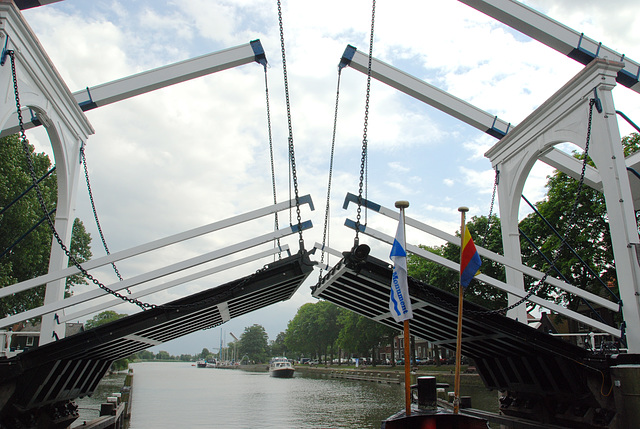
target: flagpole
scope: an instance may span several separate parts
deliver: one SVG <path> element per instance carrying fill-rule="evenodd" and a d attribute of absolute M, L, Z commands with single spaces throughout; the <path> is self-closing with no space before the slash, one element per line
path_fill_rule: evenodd
<path fill-rule="evenodd" d="M 460 402 L 460 383 L 461 361 L 461 350 L 462 328 L 463 304 L 463 297 L 464 289 L 462 285 L 462 267 L 461 265 L 459 280 L 459 291 L 458 308 L 457 329 L 456 352 L 454 391 L 453 413 L 458 415 Z M 458 208 L 458 209 L 461 214 L 461 227 L 460 262 L 462 266 L 462 258 L 464 243 L 466 223 L 465 220 L 465 214 L 470 210 L 466 207 L 463 206 Z"/>
<path fill-rule="evenodd" d="M 410 334 L 409 319 L 403 321 L 404 349 L 405 394 L 405 412 L 406 416 L 411 416 L 411 389 L 410 366 Z M 395 207 L 400 209 L 400 214 L 403 225 L 403 231 L 405 219 L 404 214 L 404 210 L 409 207 L 409 201 L 395 201 Z M 401 243 L 404 249 L 406 249 L 406 235 L 403 243 Z"/>

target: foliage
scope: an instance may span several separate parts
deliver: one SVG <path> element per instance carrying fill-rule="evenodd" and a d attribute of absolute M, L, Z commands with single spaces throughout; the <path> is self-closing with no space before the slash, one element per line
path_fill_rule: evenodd
<path fill-rule="evenodd" d="M 92 255 L 90 244 L 91 244 L 91 235 L 86 232 L 83 222 L 79 218 L 75 218 L 73 224 L 71 241 L 70 252 L 72 256 L 78 263 L 82 263 L 90 259 Z M 82 273 L 78 273 L 67 277 L 66 281 L 67 297 L 72 295 L 70 288 L 74 285 L 89 284 Z M 73 262 L 70 259 L 69 266 L 73 266 Z"/>
<path fill-rule="evenodd" d="M 146 350 L 144 350 L 137 353 L 137 358 L 143 360 L 152 360 L 155 358 L 155 354 L 153 352 Z"/>
<path fill-rule="evenodd" d="M 262 325 L 255 324 L 249 327 L 246 327 L 239 340 L 238 351 L 239 356 L 248 355 L 250 360 L 259 363 L 269 362 L 268 335 Z"/>
<path fill-rule="evenodd" d="M 317 301 L 319 302 L 305 304 L 299 308 L 297 313 L 293 319 L 288 323 L 285 340 L 285 344 L 289 349 L 298 353 L 304 356 L 309 356 L 314 357 L 327 356 L 329 348 L 333 353 L 333 348 L 337 339 L 340 328 L 338 323 L 339 315 L 343 310 L 328 302 L 324 301 Z"/>
<path fill-rule="evenodd" d="M 107 310 L 109 311 L 104 311 L 96 315 L 92 318 L 87 321 L 84 325 L 85 330 L 92 329 L 97 327 L 117 320 L 124 317 L 129 316 L 126 314 L 121 314 L 111 310 Z"/>
<path fill-rule="evenodd" d="M 208 357 L 212 354 L 206 347 L 204 348 L 203 348 L 201 352 L 197 357 L 200 359 L 208 359 Z"/>
<path fill-rule="evenodd" d="M 370 352 L 377 347 L 391 342 L 393 338 L 399 331 L 388 327 L 379 323 L 350 311 L 343 311 L 340 316 L 340 323 L 341 327 L 338 338 L 338 345 L 342 348 L 360 356 L 371 356 Z"/>
<path fill-rule="evenodd" d="M 273 356 L 287 356 L 288 349 L 287 349 L 285 341 L 285 332 L 280 332 L 276 337 L 276 339 L 271 342 L 270 345 L 271 352 Z"/>
<path fill-rule="evenodd" d="M 397 331 L 352 312 L 325 301 L 319 301 L 315 303 L 308 303 L 301 306 L 293 319 L 289 322 L 285 335 L 285 343 L 288 349 L 296 355 L 318 358 L 333 356 L 338 348 L 359 356 L 372 356 L 374 348 L 390 343 Z"/>
<path fill-rule="evenodd" d="M 596 294 L 607 296 L 608 292 L 603 285 L 611 282 L 614 286 L 612 290 L 617 294 L 615 264 L 604 195 L 600 192 L 584 185 L 578 194 L 579 182 L 558 171 L 548 177 L 546 186 L 547 192 L 545 199 L 535 204 L 536 209 L 551 225 L 551 228 L 533 212 L 520 222 L 520 228 L 527 236 L 533 244 L 523 240 L 522 249 L 523 260 L 530 266 L 544 272 L 549 271 L 551 275 L 567 279 L 569 283 Z M 575 311 L 580 304 L 580 299 L 572 295 L 554 290 L 545 285 L 536 294 L 566 305 Z M 640 134 L 634 133 L 622 139 L 624 155 L 628 156 L 640 149 Z M 561 245 L 562 239 L 552 232 L 552 227 L 565 239 L 568 245 Z M 529 278 L 527 282 L 529 287 L 537 287 L 537 281 Z M 584 160 L 584 154 L 573 154 L 577 159 Z M 550 261 L 555 261 L 554 268 L 550 269 Z M 579 259 L 587 262 L 588 267 L 581 263 Z M 592 160 L 588 159 L 588 164 L 593 165 Z"/>
<path fill-rule="evenodd" d="M 565 277 L 569 283 L 605 297 L 609 292 L 601 285 L 613 282 L 613 291 L 617 293 L 615 265 L 604 196 L 601 192 L 585 186 L 578 192 L 578 182 L 559 171 L 547 177 L 547 194 L 545 199 L 535 204 L 536 209 L 562 237 L 566 234 L 566 241 L 574 249 L 575 253 L 566 246 L 561 246 L 561 239 L 557 237 L 543 219 L 533 213 L 520 221 L 522 261 L 527 265 L 560 278 Z M 408 255 L 408 270 L 410 276 L 450 292 L 457 293 L 458 283 L 458 273 L 414 255 Z M 486 235 L 487 217 L 473 217 L 467 224 L 475 243 L 502 255 L 502 241 L 499 218 L 492 216 L 490 232 Z M 472 282 L 465 294 L 465 298 L 491 309 L 502 308 L 507 304 L 505 294 L 476 280 Z M 538 286 L 538 280 L 525 276 L 526 288 L 536 288 L 536 295 L 549 300 L 553 300 L 575 310 L 581 302 L 576 297 L 546 285 Z M 458 245 L 448 243 L 443 246 L 430 247 L 420 246 L 427 250 L 458 263 L 460 249 Z M 625 157 L 640 150 L 640 134 L 634 133 L 623 138 L 622 143 Z M 493 262 L 483 258 L 480 272 L 504 281 L 505 277 L 503 269 Z M 581 263 L 576 255 L 587 262 L 594 275 Z M 554 269 L 550 270 L 550 262 L 557 258 Z M 584 159 L 583 154 L 573 154 L 578 159 Z M 588 164 L 594 165 L 589 158 Z"/>
<path fill-rule="evenodd" d="M 172 358 L 172 356 L 166 351 L 159 351 L 156 355 L 156 359 L 159 360 L 171 360 Z"/>
<path fill-rule="evenodd" d="M 52 234 L 46 221 L 38 225 L 44 215 L 35 191 L 33 188 L 0 215 L 0 252 L 9 251 L 0 258 L 0 288 L 39 276 L 47 273 L 52 240 Z M 14 135 L 0 139 L 0 207 L 5 208 L 30 187 L 33 183 L 21 141 Z M 41 286 L 0 300 L 0 317 L 18 313 L 43 305 L 45 287 Z M 90 246 L 91 238 L 80 221 L 76 219 L 73 225 L 71 244 L 69 250 L 81 262 L 91 257 Z M 57 184 L 55 171 L 38 184 L 48 210 L 55 209 L 57 201 Z M 28 145 L 36 177 L 41 178 L 51 169 L 50 158 L 44 153 L 34 153 L 33 145 Z M 72 276 L 67 281 L 67 287 L 84 282 L 80 276 Z"/>

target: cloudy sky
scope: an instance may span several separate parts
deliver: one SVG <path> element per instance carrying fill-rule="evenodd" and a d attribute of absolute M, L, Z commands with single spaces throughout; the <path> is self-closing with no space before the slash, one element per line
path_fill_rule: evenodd
<path fill-rule="evenodd" d="M 86 153 L 94 198 L 109 248 L 114 252 L 268 205 L 273 201 L 263 67 L 252 63 L 87 112 L 96 133 L 88 139 Z M 67 0 L 23 13 L 72 92 L 185 59 L 260 40 L 267 57 L 278 201 L 288 200 L 287 136 L 288 132 L 276 1 L 250 0 L 128 0 Z M 512 123 L 519 123 L 582 68 L 580 64 L 455 0 L 437 1 L 398 0 L 376 2 L 374 56 Z M 495 142 L 493 138 L 375 80 L 372 84 L 367 136 L 369 144 L 368 198 L 390 208 L 400 199 L 411 202 L 407 214 L 453 234 L 459 226 L 458 206 L 470 206 L 470 216 L 488 215 L 494 174 L 484 154 Z M 319 2 L 284 1 L 282 6 L 293 132 L 300 194 L 311 194 L 317 210 L 302 209 L 303 220 L 311 219 L 315 227 L 304 235 L 307 249 L 322 238 L 339 60 L 348 43 L 368 53 L 371 22 L 371 1 L 327 1 Z M 357 193 L 364 122 L 366 75 L 347 67 L 342 74 L 331 199 L 330 247 L 343 251 L 352 247 L 354 233 L 342 226 L 345 217 L 355 218 L 355 211 L 341 209 L 346 192 Z M 524 3 L 636 61 L 640 61 L 640 4 L 633 0 L 619 0 L 613 5 L 589 0 L 529 0 Z M 222 331 L 239 336 L 247 325 L 262 324 L 273 340 L 303 303 L 312 301 L 309 288 L 319 277 L 315 272 L 293 299 L 232 321 L 219 328 L 194 334 L 153 349 L 173 353 L 198 353 L 203 347 L 216 348 Z M 268 218 L 117 265 L 125 278 L 272 231 L 273 220 Z M 152 303 L 161 303 L 253 273 L 270 260 L 264 260 L 144 298 Z M 81 182 L 75 211 L 92 235 L 94 256 L 104 256 L 85 187 Z M 622 87 L 613 90 L 617 108 L 639 123 L 638 94 Z M 535 202 L 543 197 L 546 169 L 540 168 L 529 179 L 524 195 Z M 369 224 L 390 234 L 396 229 L 391 220 L 369 214 Z M 40 150 L 50 152 L 49 141 L 41 129 L 28 132 Z M 387 258 L 389 247 L 365 238 L 379 258 Z M 440 244 L 409 230 L 407 241 L 417 244 Z M 112 271 L 97 272 L 105 284 L 118 281 Z M 137 309 L 123 304 L 114 310 L 130 313 Z M 297 251 L 297 236 L 285 241 Z M 288 224 L 289 213 L 283 212 L 279 224 Z M 620 124 L 623 136 L 631 132 L 630 126 Z"/>

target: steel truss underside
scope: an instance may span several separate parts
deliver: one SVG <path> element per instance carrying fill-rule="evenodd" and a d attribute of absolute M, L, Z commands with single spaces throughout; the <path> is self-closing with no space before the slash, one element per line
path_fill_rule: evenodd
<path fill-rule="evenodd" d="M 91 394 L 113 361 L 129 356 L 134 353 L 196 331 L 216 327 L 230 319 L 290 298 L 312 271 L 313 265 L 306 254 L 299 253 L 272 263 L 251 275 L 142 312 L 52 343 L 29 350 L 9 359 L 0 359 L 0 392 L 12 392 L 10 396 L 0 397 L 0 420 L 11 413 L 25 411 Z"/>
<path fill-rule="evenodd" d="M 540 402 L 554 401 L 558 407 L 565 402 L 568 408 L 574 400 L 601 409 L 587 383 L 597 379 L 597 387 L 606 390 L 610 388 L 609 366 L 623 362 L 626 355 L 619 355 L 616 363 L 615 357 L 593 354 L 588 351 L 499 314 L 488 313 L 485 308 L 465 301 L 463 316 L 462 355 L 472 359 L 487 388 L 517 393 L 521 396 L 537 398 Z M 368 256 L 364 261 L 354 258 L 351 252 L 344 252 L 344 257 L 313 289 L 313 296 L 326 300 L 395 329 L 401 330 L 401 325 L 393 320 L 389 311 L 389 295 L 392 272 L 390 264 Z M 414 317 L 410 322 L 411 334 L 445 348 L 455 350 L 457 326 L 457 297 L 445 291 L 409 278 L 409 287 Z"/>

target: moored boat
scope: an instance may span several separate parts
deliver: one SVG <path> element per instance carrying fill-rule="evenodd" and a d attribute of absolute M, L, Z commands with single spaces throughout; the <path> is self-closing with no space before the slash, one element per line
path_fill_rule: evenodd
<path fill-rule="evenodd" d="M 269 368 L 270 376 L 280 378 L 292 378 L 294 374 L 295 370 L 290 361 L 285 357 L 276 357 L 271 360 Z"/>
<path fill-rule="evenodd" d="M 196 362 L 196 363 L 197 368 L 205 368 L 207 367 L 207 363 L 206 360 L 202 359 L 201 359 Z"/>

